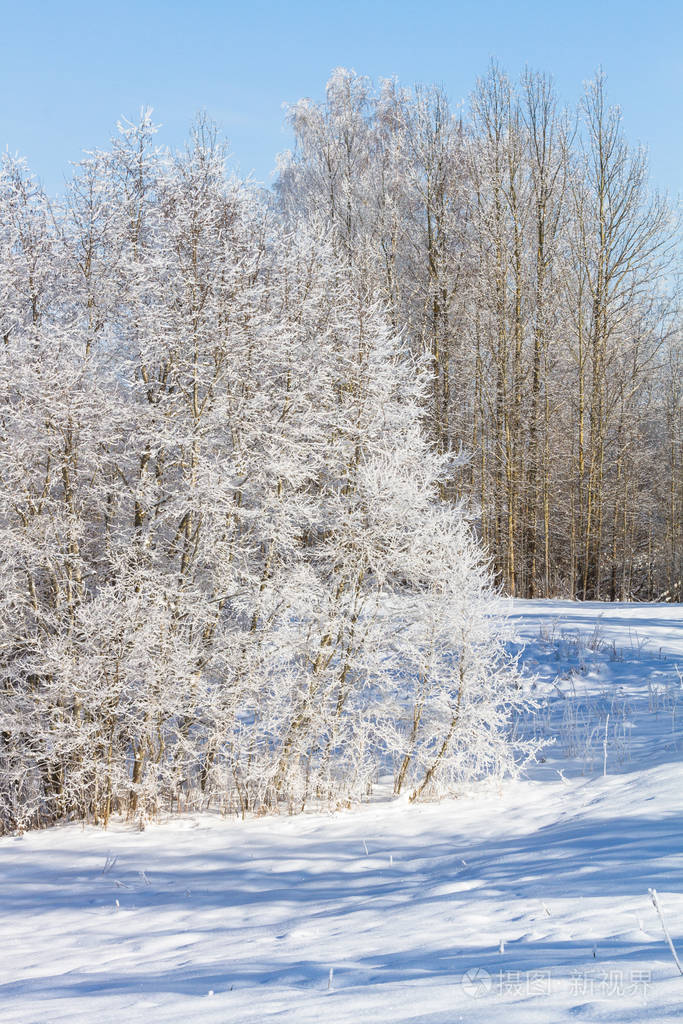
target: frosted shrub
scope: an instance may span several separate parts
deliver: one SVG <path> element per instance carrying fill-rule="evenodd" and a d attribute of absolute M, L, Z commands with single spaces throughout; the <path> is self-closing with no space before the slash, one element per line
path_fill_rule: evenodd
<path fill-rule="evenodd" d="M 256 190 L 225 178 L 223 150 L 209 125 L 199 122 L 186 153 L 172 155 L 154 149 L 154 127 L 145 113 L 139 125 L 124 124 L 110 151 L 86 158 L 62 207 L 51 210 L 22 167 L 5 162 L 0 196 L 2 290 L 11 295 L 0 353 L 0 664 L 0 827 L 5 830 L 74 817 L 106 822 L 115 811 L 143 818 L 162 809 L 214 806 L 231 811 L 300 810 L 312 800 L 335 804 L 363 798 L 380 772 L 394 770 L 396 793 L 408 786 L 413 797 L 439 796 L 466 780 L 515 769 L 508 716 L 520 701 L 515 668 L 507 659 L 485 565 L 461 506 L 440 500 L 454 460 L 438 453 L 422 429 L 431 361 L 412 358 L 324 222 L 285 229 Z"/>

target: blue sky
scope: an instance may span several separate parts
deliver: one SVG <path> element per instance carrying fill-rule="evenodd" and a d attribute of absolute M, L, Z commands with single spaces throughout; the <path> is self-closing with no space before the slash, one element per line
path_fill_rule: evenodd
<path fill-rule="evenodd" d="M 378 0 L 251 2 L 124 0 L 116 4 L 37 0 L 20 8 L 18 0 L 0 0 L 0 111 L 0 145 L 25 156 L 50 193 L 60 191 L 71 162 L 86 148 L 105 145 L 119 116 L 134 117 L 142 105 L 151 105 L 163 127 L 159 140 L 179 146 L 195 113 L 203 108 L 227 134 L 239 170 L 269 184 L 276 153 L 288 147 L 291 138 L 283 128 L 283 104 L 305 95 L 321 99 L 329 72 L 339 64 L 375 78 L 396 75 L 403 84 L 440 83 L 454 102 L 465 98 L 493 55 L 514 76 L 525 66 L 553 73 L 561 99 L 574 104 L 583 84 L 601 64 L 607 74 L 610 99 L 622 107 L 627 137 L 649 147 L 653 184 L 676 194 L 683 194 L 683 3 L 665 0 L 642 4 L 629 0 L 579 0 L 575 2 L 499 0 L 485 2 Z"/>

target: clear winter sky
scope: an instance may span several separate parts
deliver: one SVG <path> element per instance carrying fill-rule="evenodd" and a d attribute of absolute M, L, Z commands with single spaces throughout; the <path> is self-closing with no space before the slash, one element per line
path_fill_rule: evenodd
<path fill-rule="evenodd" d="M 528 0 L 424 0 L 423 4 L 406 0 L 241 0 L 195 0 L 195 4 L 173 0 L 90 0 L 0 0 L 0 146 L 23 155 L 51 193 L 60 192 L 72 161 L 86 148 L 105 145 L 120 115 L 134 118 L 142 105 L 151 105 L 163 126 L 160 141 L 179 146 L 195 113 L 201 108 L 217 121 L 229 139 L 238 169 L 269 185 L 276 155 L 291 144 L 283 124 L 283 104 L 307 95 L 321 100 L 330 71 L 340 64 L 375 78 L 396 75 L 405 86 L 420 82 L 442 84 L 454 104 L 466 96 L 493 56 L 515 77 L 524 67 L 552 72 L 562 99 L 574 104 L 583 84 L 601 64 L 607 74 L 610 99 L 622 107 L 627 137 L 649 147 L 653 184 L 674 194 L 683 194 L 683 0 Z"/>

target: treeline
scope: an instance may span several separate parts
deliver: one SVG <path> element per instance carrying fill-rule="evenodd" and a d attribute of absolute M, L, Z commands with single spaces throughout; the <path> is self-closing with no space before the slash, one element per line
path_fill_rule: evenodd
<path fill-rule="evenodd" d="M 311 216 L 289 227 L 265 193 L 225 175 L 225 152 L 212 127 L 200 119 L 184 152 L 156 149 L 154 127 L 146 114 L 138 125 L 123 123 L 110 149 L 83 158 L 62 201 L 49 201 L 21 162 L 5 157 L 0 174 L 0 832 L 76 817 L 105 822 L 117 811 L 143 818 L 160 810 L 214 806 L 226 811 L 300 810 L 311 800 L 333 806 L 364 797 L 383 774 L 414 798 L 438 795 L 469 779 L 513 771 L 518 750 L 509 733 L 510 714 L 523 700 L 514 665 L 505 650 L 486 564 L 462 507 L 440 499 L 453 474 L 452 459 L 437 451 L 422 427 L 431 379 L 428 360 L 410 354 L 364 271 L 351 264 L 328 223 Z"/>
<path fill-rule="evenodd" d="M 414 798 L 439 795 L 468 780 L 510 772 L 530 747 L 515 741 L 510 717 L 526 700 L 495 611 L 497 586 L 517 595 L 678 599 L 681 573 L 680 340 L 675 287 L 676 226 L 666 202 L 648 190 L 644 155 L 627 147 L 600 80 L 588 86 L 577 123 L 557 108 L 548 79 L 528 74 L 516 88 L 494 67 L 457 118 L 440 91 L 371 84 L 346 70 L 334 73 L 322 106 L 304 100 L 289 111 L 297 148 L 282 159 L 275 193 L 227 176 L 225 147 L 206 118 L 199 118 L 183 151 L 159 149 L 150 116 L 121 124 L 110 148 L 85 155 L 61 199 L 48 199 L 21 160 L 4 157 L 0 169 L 0 832 L 78 816 L 106 822 L 114 811 L 144 816 L 164 808 L 213 806 L 243 813 L 360 800 L 382 776 Z"/>
<path fill-rule="evenodd" d="M 409 92 L 390 80 L 378 88 L 352 72 L 338 70 L 330 79 L 324 104 L 303 100 L 289 111 L 297 148 L 282 160 L 277 192 L 288 222 L 317 219 L 331 226 L 336 251 L 381 295 L 394 329 L 408 339 L 414 351 L 432 356 L 429 432 L 442 453 L 467 453 L 468 459 L 441 488 L 445 499 L 465 498 L 477 519 L 481 538 L 506 592 L 525 597 L 560 596 L 600 599 L 680 599 L 682 570 L 681 361 L 680 307 L 676 289 L 678 225 L 668 201 L 650 190 L 645 153 L 624 140 L 618 109 L 608 106 L 603 76 L 588 84 L 577 112 L 561 109 L 548 76 L 526 72 L 516 84 L 494 65 L 461 111 L 454 112 L 441 89 L 419 87 Z"/>

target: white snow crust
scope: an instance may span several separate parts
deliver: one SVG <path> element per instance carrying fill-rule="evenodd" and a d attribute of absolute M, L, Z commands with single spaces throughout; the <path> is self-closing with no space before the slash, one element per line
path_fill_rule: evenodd
<path fill-rule="evenodd" d="M 73 824 L 0 840 L 0 1021 L 4 1024 L 150 1024 L 256 1024 L 263 1021 L 431 1024 L 562 1024 L 569 1021 L 664 1024 L 681 1018 L 683 985 L 647 890 L 655 887 L 673 942 L 683 956 L 683 606 L 514 601 L 506 605 L 526 646 L 520 657 L 539 705 L 535 720 L 517 723 L 521 733 L 555 739 L 542 760 L 517 781 L 474 787 L 456 798 L 419 806 L 393 799 L 381 781 L 370 801 L 357 808 L 241 820 L 195 814 L 153 823 L 141 833 L 122 820 L 103 829 Z"/>

